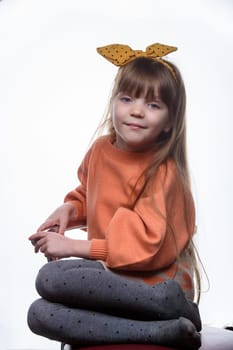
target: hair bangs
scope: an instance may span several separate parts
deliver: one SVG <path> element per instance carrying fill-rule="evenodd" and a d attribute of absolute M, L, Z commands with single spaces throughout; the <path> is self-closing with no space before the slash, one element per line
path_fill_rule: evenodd
<path fill-rule="evenodd" d="M 151 59 L 146 58 L 138 58 L 120 69 L 119 73 L 116 80 L 114 95 L 115 96 L 119 93 L 126 93 L 136 98 L 142 97 L 148 100 L 152 100 L 160 96 L 160 87 L 162 79 L 160 75 L 160 70 L 158 66 L 160 64 Z"/>
<path fill-rule="evenodd" d="M 152 80 L 151 77 L 143 77 L 143 74 L 139 73 L 141 74 L 135 74 L 123 76 L 121 80 L 119 82 L 117 94 L 121 92 L 128 94 L 133 97 L 136 98 L 144 97 L 146 99 L 154 99 L 158 94 L 157 84 L 157 80 Z"/>

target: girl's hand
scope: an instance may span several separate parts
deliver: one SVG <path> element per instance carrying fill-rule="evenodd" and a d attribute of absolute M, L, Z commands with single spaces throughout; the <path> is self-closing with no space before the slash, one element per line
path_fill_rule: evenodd
<path fill-rule="evenodd" d="M 64 235 L 64 233 L 68 226 L 70 220 L 74 220 L 75 216 L 75 207 L 70 203 L 64 203 L 64 204 L 57 208 L 38 229 L 37 232 L 45 231 L 46 230 L 56 232 L 62 235 Z"/>
<path fill-rule="evenodd" d="M 65 258 L 69 257 L 73 255 L 73 247 L 74 243 L 73 242 L 74 240 L 64 236 L 58 233 L 52 232 L 48 232 L 40 231 L 35 234 L 31 235 L 28 239 L 34 242 L 35 252 L 38 253 L 39 251 L 45 255 L 45 257 L 46 257 L 53 260 L 57 258 Z"/>
<path fill-rule="evenodd" d="M 53 260 L 60 258 L 76 257 L 85 258 L 90 258 L 90 252 L 91 242 L 87 240 L 83 240 L 73 239 L 66 237 L 58 233 L 51 232 L 40 231 L 28 237 L 35 247 L 35 252 L 42 252 L 48 259 Z"/>

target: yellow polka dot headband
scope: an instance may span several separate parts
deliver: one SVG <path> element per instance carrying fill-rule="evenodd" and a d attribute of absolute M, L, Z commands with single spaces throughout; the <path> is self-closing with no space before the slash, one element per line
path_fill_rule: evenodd
<path fill-rule="evenodd" d="M 175 72 L 171 65 L 166 61 L 161 58 L 168 54 L 177 50 L 176 47 L 164 45 L 159 43 L 155 43 L 147 47 L 145 51 L 139 50 L 134 50 L 130 47 L 128 45 L 116 44 L 109 45 L 97 48 L 97 52 L 112 63 L 117 66 L 123 66 L 128 63 L 139 57 L 146 57 L 151 58 L 161 63 L 169 69 L 173 76 L 175 80 L 177 80 Z"/>

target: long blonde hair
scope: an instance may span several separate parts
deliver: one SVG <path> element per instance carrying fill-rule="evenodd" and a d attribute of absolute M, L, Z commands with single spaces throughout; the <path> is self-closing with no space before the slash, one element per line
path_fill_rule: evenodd
<path fill-rule="evenodd" d="M 106 130 L 113 138 L 116 136 L 112 121 L 111 114 L 112 104 L 115 97 L 121 92 L 126 93 L 136 98 L 142 96 L 148 99 L 153 99 L 158 93 L 160 98 L 167 105 L 171 127 L 169 132 L 162 132 L 156 140 L 155 143 L 156 152 L 154 154 L 153 160 L 150 165 L 142 175 L 146 178 L 145 184 L 136 199 L 134 205 L 143 194 L 150 184 L 151 180 L 155 175 L 159 167 L 162 163 L 166 164 L 166 162 L 169 158 L 173 159 L 177 167 L 183 191 L 186 210 L 186 219 L 188 223 L 188 206 L 190 202 L 190 195 L 191 189 L 189 172 L 187 159 L 186 138 L 186 120 L 185 116 L 186 104 L 186 96 L 185 87 L 179 70 L 173 63 L 167 62 L 175 72 L 176 80 L 169 70 L 164 64 L 150 58 L 140 57 L 121 67 L 119 69 L 115 79 L 113 88 L 107 111 L 101 124 L 100 131 Z M 195 247 L 192 240 L 193 232 L 190 232 L 190 242 L 187 248 L 187 251 L 193 266 L 196 279 L 197 300 L 199 301 L 201 287 L 199 270 L 197 265 L 197 261 Z"/>

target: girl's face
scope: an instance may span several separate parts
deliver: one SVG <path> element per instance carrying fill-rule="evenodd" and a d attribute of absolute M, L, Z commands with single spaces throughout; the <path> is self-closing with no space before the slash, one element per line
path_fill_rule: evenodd
<path fill-rule="evenodd" d="M 112 120 L 116 135 L 116 146 L 121 149 L 133 152 L 143 152 L 152 149 L 155 145 L 157 139 L 161 132 L 168 132 L 170 129 L 169 115 L 167 106 L 157 97 L 153 98 L 153 100 L 148 100 L 144 97 L 138 97 L 140 98 L 133 97 L 126 93 L 120 93 L 113 99 L 112 110 Z"/>

